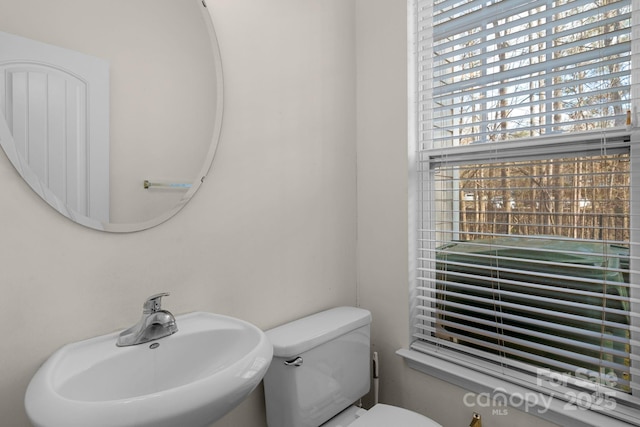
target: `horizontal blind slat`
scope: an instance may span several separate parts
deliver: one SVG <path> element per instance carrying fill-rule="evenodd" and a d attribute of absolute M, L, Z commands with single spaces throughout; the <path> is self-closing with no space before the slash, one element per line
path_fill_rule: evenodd
<path fill-rule="evenodd" d="M 422 295 L 416 299 L 445 305 L 449 304 L 461 307 L 465 306 L 473 311 L 477 309 L 477 305 L 481 304 L 503 310 L 508 309 L 517 312 L 522 313 L 522 319 L 527 318 L 526 314 L 535 314 L 549 316 L 553 316 L 557 318 L 574 321 L 578 323 L 581 322 L 587 325 L 594 325 L 619 329 L 632 329 L 627 323 L 622 323 L 609 320 L 602 320 L 584 315 L 574 314 L 564 311 L 558 310 L 558 308 L 567 307 L 571 307 L 571 304 L 557 304 L 557 306 L 551 305 L 546 308 L 540 308 L 533 303 L 528 305 L 520 303 L 520 304 L 498 299 L 489 298 L 476 295 L 464 295 L 463 299 L 459 293 L 439 289 L 434 292 L 439 297 L 429 297 Z M 465 302 L 463 303 L 453 303 L 446 299 L 446 297 L 455 297 Z M 620 314 L 614 312 L 611 314 Z M 588 310 L 589 306 L 584 309 Z"/>
<path fill-rule="evenodd" d="M 532 327 L 540 328 L 544 328 L 548 330 L 552 330 L 569 331 L 576 336 L 582 335 L 589 338 L 598 338 L 602 337 L 608 341 L 614 341 L 626 344 L 630 344 L 631 340 L 626 337 L 605 333 L 583 329 L 551 322 L 546 320 L 531 318 L 525 318 L 516 314 L 500 312 L 500 318 L 521 322 L 525 322 Z M 436 320 L 435 315 L 438 309 L 434 307 L 418 306 L 417 309 L 424 313 L 429 315 L 419 314 L 415 318 L 424 322 L 415 326 L 418 328 L 430 329 L 435 331 Z M 480 314 L 491 315 L 495 313 L 490 310 L 480 308 L 478 311 Z M 454 318 L 457 315 L 453 314 Z"/>
<path fill-rule="evenodd" d="M 490 332 L 492 331 L 471 326 L 469 322 L 453 322 L 449 319 L 468 320 L 472 317 L 458 314 L 445 313 L 446 320 L 440 319 L 437 326 L 450 326 L 456 329 L 462 329 L 473 336 L 484 337 L 497 340 L 503 343 L 517 344 L 523 347 L 527 347 L 531 338 L 543 340 L 547 343 L 552 343 L 562 347 L 547 345 L 543 347 L 537 347 L 536 351 L 543 349 L 545 353 L 586 361 L 593 363 L 601 363 L 599 358 L 585 356 L 584 352 L 596 353 L 605 358 L 612 357 L 623 359 L 627 357 L 626 352 L 600 346 L 581 341 L 565 338 L 558 341 L 555 336 L 530 329 L 516 327 L 511 325 L 474 319 L 474 324 L 494 327 L 498 332 Z M 463 341 L 469 336 L 465 334 L 458 334 L 448 331 L 445 335 L 451 338 L 456 338 Z M 580 357 L 575 357 L 574 351 L 562 350 L 566 346 L 571 346 L 579 348 Z M 609 367 L 614 367 L 618 369 L 626 369 L 627 365 L 620 363 L 610 363 Z M 504 331 L 512 333 L 518 333 L 528 336 L 526 340 L 520 339 Z M 419 323 L 417 329 L 424 329 Z M 426 330 L 432 330 L 432 328 L 425 327 Z M 521 354 L 527 353 L 524 349 Z M 438 327 L 435 332 L 438 333 Z"/>
<path fill-rule="evenodd" d="M 592 281 L 574 282 L 573 286 L 592 287 L 592 290 L 564 287 L 559 287 L 546 284 L 556 280 L 567 283 L 567 276 L 546 275 L 546 280 L 537 282 L 535 277 L 526 282 L 508 278 L 514 276 L 500 277 L 494 277 L 484 280 L 497 287 L 492 291 L 498 294 L 509 295 L 506 290 L 499 288 L 503 286 L 530 292 L 535 290 L 559 297 L 587 300 L 589 297 L 595 299 L 601 305 L 600 298 L 604 298 L 608 301 L 614 301 L 619 304 L 638 303 L 640 300 L 628 298 L 629 287 L 613 281 L 603 282 Z M 472 289 L 479 289 L 477 285 L 465 285 L 464 280 L 478 280 L 478 275 L 456 271 L 447 271 L 442 273 L 447 278 L 433 279 L 429 277 L 418 277 L 419 280 L 444 284 L 448 284 L 459 287 L 468 286 Z M 419 268 L 418 271 L 425 273 L 438 273 L 443 271 L 430 268 Z M 522 277 L 530 272 L 520 270 L 517 274 Z M 557 304 L 565 304 L 572 305 L 571 300 L 567 302 L 560 302 Z M 619 314 L 628 314 L 628 310 L 623 310 Z M 612 292 L 603 294 L 603 289 Z M 477 266 L 473 266 L 474 270 L 478 272 Z M 611 307 L 608 312 L 615 313 Z M 488 272 L 496 272 L 487 268 Z M 459 279 L 460 282 L 453 281 Z"/>
<path fill-rule="evenodd" d="M 505 363 L 505 357 L 493 356 L 486 350 L 491 350 L 496 351 L 503 355 L 507 354 L 509 355 L 539 363 L 545 366 L 552 366 L 564 369 L 568 372 L 573 372 L 584 368 L 584 364 L 596 364 L 601 363 L 605 366 L 614 369 L 629 369 L 626 366 L 585 356 L 578 353 L 573 353 L 573 363 L 568 363 L 564 361 L 507 347 L 484 340 L 458 335 L 451 338 L 464 338 L 464 340 L 478 347 L 471 349 L 464 346 L 457 345 L 457 343 L 433 337 L 429 335 L 416 333 L 414 336 L 428 342 L 444 347 L 455 349 L 476 356 L 478 351 L 484 351 L 482 358 L 493 359 L 497 362 L 501 363 Z M 545 345 L 544 350 L 550 350 Z M 546 352 L 549 354 L 555 354 L 552 352 Z"/>
<path fill-rule="evenodd" d="M 445 83 L 434 88 L 433 95 L 436 100 L 442 96 L 452 93 L 461 93 L 475 88 L 481 90 L 494 89 L 501 82 L 518 80 L 522 87 L 528 82 L 542 80 L 546 78 L 556 77 L 575 74 L 588 69 L 592 69 L 599 64 L 609 65 L 630 61 L 617 56 L 628 55 L 630 48 L 630 42 L 624 42 L 605 48 L 586 51 L 564 56 L 554 60 L 551 67 L 547 61 L 529 64 L 524 67 L 504 68 L 490 72 L 492 73 L 477 75 L 471 74 L 467 71 L 447 73 L 446 77 L 450 80 L 456 77 L 464 76 L 464 78 L 452 83 Z M 562 86 L 568 83 L 559 81 L 554 86 Z M 581 65 L 574 68 L 577 63 Z M 548 87 L 553 88 L 554 83 Z M 526 76 L 526 80 L 521 79 Z"/>
<path fill-rule="evenodd" d="M 508 34 L 501 36 L 496 36 L 495 40 L 500 40 L 501 37 L 509 40 L 517 39 L 515 43 L 506 47 L 499 47 L 488 53 L 469 55 L 477 51 L 477 45 L 469 43 L 475 40 L 480 40 L 488 35 L 495 35 L 495 30 L 484 29 L 479 32 L 475 32 L 465 37 L 449 41 L 435 41 L 436 52 L 433 58 L 429 58 L 434 61 L 432 67 L 436 76 L 450 68 L 455 68 L 455 65 L 471 59 L 475 61 L 486 59 L 515 49 L 524 50 L 530 50 L 536 48 L 541 44 L 554 42 L 568 34 L 574 34 L 571 28 L 559 32 L 553 31 L 555 27 L 572 18 L 564 18 L 559 20 L 555 20 L 543 25 L 534 26 L 536 37 L 530 39 L 519 37 L 520 33 Z M 621 20 L 630 20 L 631 14 L 625 13 L 618 16 L 595 20 L 579 27 L 582 32 L 605 27 Z M 545 54 L 556 54 L 569 48 L 582 47 L 587 43 L 574 42 L 564 43 L 556 48 L 543 50 Z M 627 26 L 606 33 L 608 37 L 621 36 L 629 37 L 631 29 Z M 602 39 L 601 35 L 590 37 L 591 41 L 596 41 Z M 511 28 L 521 26 L 519 22 L 512 22 Z M 541 36 L 541 31 L 546 34 Z M 539 56 L 543 51 L 538 51 Z M 502 28 L 503 31 L 510 28 Z"/>

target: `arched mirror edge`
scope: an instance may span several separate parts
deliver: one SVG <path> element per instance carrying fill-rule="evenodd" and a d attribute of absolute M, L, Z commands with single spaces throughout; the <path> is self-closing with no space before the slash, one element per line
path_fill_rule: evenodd
<path fill-rule="evenodd" d="M 65 205 L 55 196 L 49 192 L 43 191 L 37 180 L 29 179 L 24 173 L 26 168 L 21 164 L 18 155 L 13 155 L 12 150 L 8 143 L 8 138 L 3 138 L 0 131 L 0 145 L 9 161 L 13 165 L 17 172 L 34 192 L 55 211 L 79 225 L 99 231 L 118 233 L 129 233 L 143 231 L 157 226 L 167 221 L 181 211 L 199 189 L 210 172 L 221 135 L 224 104 L 224 81 L 222 63 L 218 41 L 215 31 L 211 11 L 204 0 L 195 0 L 202 4 L 202 14 L 210 40 L 210 45 L 213 50 L 216 84 L 215 114 L 210 145 L 202 167 L 196 178 L 179 202 L 171 209 L 147 221 L 132 223 L 104 223 L 76 213 L 66 208 L 60 208 Z"/>
<path fill-rule="evenodd" d="M 222 63 L 219 45 L 213 22 L 213 18 L 211 10 L 207 5 L 205 1 L 201 0 L 203 16 L 207 29 L 210 38 L 211 46 L 214 51 L 214 61 L 216 80 L 216 104 L 213 130 L 212 135 L 211 144 L 201 170 L 189 189 L 179 203 L 172 209 L 146 222 L 127 224 L 118 224 L 114 223 L 102 224 L 103 228 L 101 231 L 120 233 L 126 233 L 142 231 L 155 227 L 167 221 L 177 214 L 190 200 L 194 196 L 209 174 L 212 167 L 215 156 L 220 140 L 224 107 L 224 80 Z"/>

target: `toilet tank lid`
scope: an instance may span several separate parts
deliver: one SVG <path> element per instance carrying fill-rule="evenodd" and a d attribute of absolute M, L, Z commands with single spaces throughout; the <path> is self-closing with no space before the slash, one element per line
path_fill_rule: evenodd
<path fill-rule="evenodd" d="M 274 357 L 293 357 L 356 329 L 371 323 L 371 313 L 367 310 L 354 307 L 337 307 L 302 318 L 266 331 L 267 336 L 273 345 Z"/>

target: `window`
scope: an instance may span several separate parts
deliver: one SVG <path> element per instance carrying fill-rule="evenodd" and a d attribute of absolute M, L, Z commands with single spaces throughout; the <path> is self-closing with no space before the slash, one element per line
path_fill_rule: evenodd
<path fill-rule="evenodd" d="M 635 422 L 640 422 L 640 384 L 638 335 L 635 245 L 639 238 L 632 188 L 640 184 L 632 165 L 640 161 L 636 157 L 632 75 L 632 0 L 483 0 L 416 0 L 414 14 L 415 133 L 417 149 L 416 180 L 418 205 L 415 291 L 412 295 L 413 348 L 539 390 L 549 378 L 562 377 L 564 395 L 552 387 L 555 397 L 568 398 L 568 390 L 586 390 L 588 398 L 582 406 Z"/>

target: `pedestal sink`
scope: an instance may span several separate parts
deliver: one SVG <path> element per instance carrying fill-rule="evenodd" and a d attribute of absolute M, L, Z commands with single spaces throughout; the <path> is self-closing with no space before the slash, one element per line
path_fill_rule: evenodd
<path fill-rule="evenodd" d="M 176 317 L 178 333 L 149 343 L 126 347 L 116 347 L 117 332 L 64 346 L 52 355 L 37 372 L 29 384 L 25 398 L 25 407 L 30 421 L 37 427 L 178 427 L 205 427 L 216 421 L 240 403 L 261 381 L 272 359 L 272 347 L 265 335 L 260 329 L 242 320 L 209 313 L 197 312 Z"/>

